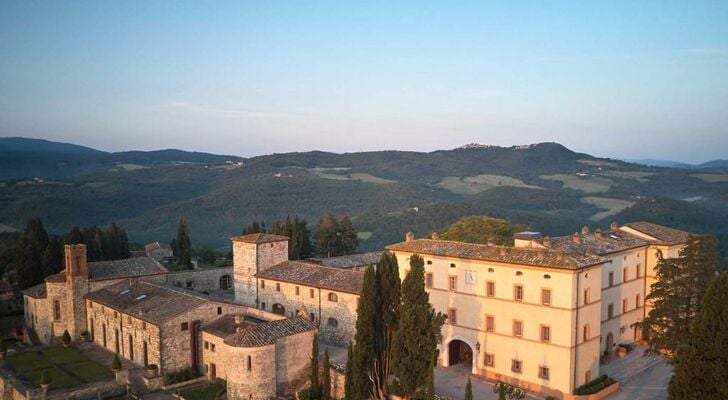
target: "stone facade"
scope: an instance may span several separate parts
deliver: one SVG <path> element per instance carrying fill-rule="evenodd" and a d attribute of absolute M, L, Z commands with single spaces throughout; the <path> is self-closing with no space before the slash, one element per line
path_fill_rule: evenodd
<path fill-rule="evenodd" d="M 200 292 L 226 291 L 233 294 L 233 267 L 216 268 L 170 272 L 167 276 L 167 283 L 171 285 Z"/>
<path fill-rule="evenodd" d="M 266 234 L 253 234 L 232 238 L 234 278 L 235 302 L 241 304 L 252 306 L 257 306 L 255 274 L 272 266 L 288 260 L 288 237 Z"/>

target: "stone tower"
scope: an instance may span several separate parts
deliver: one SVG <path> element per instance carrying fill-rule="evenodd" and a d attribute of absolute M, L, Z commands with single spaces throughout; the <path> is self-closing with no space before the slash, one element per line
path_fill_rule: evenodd
<path fill-rule="evenodd" d="M 272 266 L 288 260 L 288 237 L 284 236 L 262 233 L 232 237 L 235 303 L 257 307 L 257 281 L 254 275 Z"/>
<path fill-rule="evenodd" d="M 65 245 L 64 251 L 65 255 L 66 292 L 67 298 L 66 303 L 67 317 L 63 318 L 66 320 L 66 328 L 72 337 L 78 337 L 82 331 L 86 330 L 86 312 L 84 296 L 89 290 L 88 282 L 89 274 L 88 269 L 86 245 L 82 244 L 72 244 L 70 245 Z"/>

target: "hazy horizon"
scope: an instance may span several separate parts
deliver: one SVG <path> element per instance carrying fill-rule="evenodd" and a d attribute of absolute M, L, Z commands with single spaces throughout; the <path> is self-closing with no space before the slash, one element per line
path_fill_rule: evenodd
<path fill-rule="evenodd" d="M 106 151 L 178 149 L 244 156 L 315 150 L 345 152 L 381 150 L 429 151 L 454 148 L 472 142 L 505 146 L 556 141 L 575 151 L 611 158 L 669 160 L 692 163 L 728 158 L 728 8 L 728 3 L 626 2 L 615 4 L 478 2 L 451 4 L 418 2 L 353 4 L 334 2 L 239 3 L 147 2 L 84 2 L 38 3 L 11 1 L 3 3 L 0 26 L 0 136 L 24 136 L 80 144 Z"/>

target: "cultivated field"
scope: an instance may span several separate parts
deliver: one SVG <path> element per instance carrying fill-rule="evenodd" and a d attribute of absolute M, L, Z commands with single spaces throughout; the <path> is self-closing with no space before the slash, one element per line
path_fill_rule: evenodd
<path fill-rule="evenodd" d="M 599 175 L 616 178 L 629 179 L 635 180 L 639 182 L 645 182 L 649 181 L 646 178 L 654 174 L 650 172 L 638 171 L 627 171 L 609 170 L 600 173 Z"/>
<path fill-rule="evenodd" d="M 589 177 L 580 177 L 576 175 L 560 174 L 554 175 L 541 175 L 540 178 L 550 180 L 554 180 L 562 182 L 564 188 L 572 189 L 581 191 L 585 193 L 596 193 L 605 192 L 610 189 L 614 182 L 608 178 L 588 176 Z"/>
<path fill-rule="evenodd" d="M 707 183 L 723 183 L 728 182 L 728 174 L 713 174 L 703 173 L 701 174 L 691 174 L 690 176 L 700 179 Z"/>
<path fill-rule="evenodd" d="M 336 171 L 336 172 L 349 170 L 350 168 L 341 167 L 335 168 L 320 168 L 308 168 L 309 171 L 324 179 L 341 180 L 355 180 L 377 184 L 387 184 L 396 183 L 396 181 L 375 176 L 368 173 L 359 173 L 341 174 L 331 173 L 327 171 Z"/>
<path fill-rule="evenodd" d="M 589 219 L 593 221 L 598 221 L 608 217 L 614 215 L 623 210 L 634 205 L 634 202 L 619 199 L 600 197 L 584 197 L 580 200 L 584 203 L 593 205 L 603 210 L 591 216 Z"/>
<path fill-rule="evenodd" d="M 489 175 L 486 174 L 460 178 L 461 177 L 446 177 L 434 185 L 458 194 L 476 194 L 495 187 L 502 186 L 508 186 L 535 189 L 543 189 L 539 186 L 529 185 L 522 181 L 512 177 L 500 175 Z"/>

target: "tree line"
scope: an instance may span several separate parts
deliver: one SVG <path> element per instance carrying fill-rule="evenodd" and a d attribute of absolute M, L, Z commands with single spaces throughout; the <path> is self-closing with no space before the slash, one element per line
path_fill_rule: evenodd
<path fill-rule="evenodd" d="M 20 288 L 24 289 L 44 281 L 45 277 L 57 273 L 64 269 L 64 244 L 85 244 L 87 248 L 87 256 L 89 262 L 129 258 L 129 246 L 127 232 L 112 222 L 105 230 L 95 226 L 81 228 L 75 227 L 65 235 L 59 236 L 49 234 L 44 227 L 40 217 L 29 220 L 24 231 L 16 241 L 13 254 L 9 258 L 9 263 L 15 267 L 16 281 Z"/>

